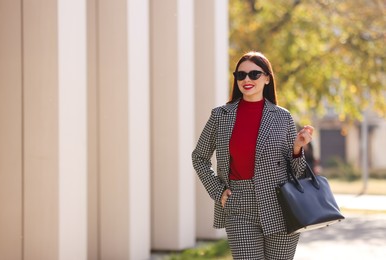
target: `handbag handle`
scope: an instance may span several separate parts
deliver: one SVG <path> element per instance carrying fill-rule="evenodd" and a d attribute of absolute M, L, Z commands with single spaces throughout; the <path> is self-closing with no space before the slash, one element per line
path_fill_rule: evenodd
<path fill-rule="evenodd" d="M 288 171 L 290 174 L 297 190 L 302 193 L 304 193 L 304 189 L 302 185 L 300 183 L 298 179 L 293 172 L 290 164 L 288 160 Z M 315 188 L 319 190 L 320 189 L 320 185 L 314 173 L 309 164 L 305 161 L 307 167 L 310 173 L 311 180 L 312 184 Z M 291 181 L 290 179 L 289 181 Z"/>

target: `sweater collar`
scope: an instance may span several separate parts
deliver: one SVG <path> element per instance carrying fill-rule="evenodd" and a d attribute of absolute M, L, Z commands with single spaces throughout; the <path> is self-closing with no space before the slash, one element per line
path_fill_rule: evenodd
<path fill-rule="evenodd" d="M 235 101 L 231 103 L 225 104 L 227 105 L 222 106 L 222 110 L 223 108 L 227 114 L 228 113 L 232 112 L 236 110 L 241 99 L 242 98 L 240 98 Z M 268 109 L 266 110 L 272 112 L 276 111 L 277 108 L 275 104 L 272 103 L 266 99 L 265 100 L 264 109 Z"/>

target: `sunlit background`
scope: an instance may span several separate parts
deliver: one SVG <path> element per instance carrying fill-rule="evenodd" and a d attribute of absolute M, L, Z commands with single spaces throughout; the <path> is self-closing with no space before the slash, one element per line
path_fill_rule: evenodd
<path fill-rule="evenodd" d="M 306 233 L 302 236 L 295 259 L 385 259 L 386 255 L 386 115 L 385 31 L 386 25 L 386 2 L 382 0 L 153 0 L 0 0 L 0 259 L 9 260 L 213 259 L 231 259 L 224 231 L 212 229 L 213 203 L 197 179 L 191 164 L 191 152 L 212 108 L 227 103 L 235 64 L 241 55 L 250 50 L 261 51 L 270 59 L 275 73 L 279 105 L 289 109 L 298 125 L 311 124 L 316 128 L 311 150 L 306 153 L 316 173 L 327 176 L 346 220 L 329 228 Z"/>

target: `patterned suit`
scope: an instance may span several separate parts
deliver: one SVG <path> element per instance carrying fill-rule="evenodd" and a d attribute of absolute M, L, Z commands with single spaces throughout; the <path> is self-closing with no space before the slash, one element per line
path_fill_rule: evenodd
<path fill-rule="evenodd" d="M 280 232 L 285 232 L 285 225 L 282 213 L 276 197 L 275 188 L 277 185 L 287 181 L 287 176 L 286 169 L 288 160 L 295 173 L 296 171 L 299 175 L 304 171 L 305 167 L 304 154 L 297 158 L 293 158 L 293 143 L 296 136 L 296 128 L 292 117 L 288 111 L 265 100 L 262 118 L 257 140 L 256 147 L 254 174 L 252 182 L 256 195 L 258 217 L 264 236 L 270 235 Z M 214 109 L 200 136 L 196 147 L 192 154 L 193 166 L 205 188 L 215 203 L 214 228 L 225 228 L 226 206 L 225 209 L 221 206 L 221 198 L 223 191 L 227 188 L 231 188 L 231 183 L 229 179 L 230 163 L 229 143 L 235 122 L 239 100 Z M 215 150 L 216 151 L 217 167 L 217 173 L 212 169 L 211 158 Z"/>

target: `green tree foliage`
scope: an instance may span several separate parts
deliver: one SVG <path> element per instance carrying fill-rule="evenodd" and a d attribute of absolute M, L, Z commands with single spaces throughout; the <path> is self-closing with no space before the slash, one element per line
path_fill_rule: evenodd
<path fill-rule="evenodd" d="M 386 116 L 386 77 L 385 70 L 386 50 L 385 46 L 386 11 L 386 2 L 382 0 L 278 0 L 271 1 L 254 0 L 230 0 L 229 4 L 230 18 L 230 68 L 232 72 L 239 57 L 244 53 L 250 50 L 262 51 L 270 60 L 274 69 L 277 86 L 279 104 L 289 109 L 298 116 L 306 117 L 316 113 L 320 115 L 326 112 L 326 107 L 333 107 L 341 120 L 361 119 L 362 110 L 370 106 L 382 116 Z"/>

